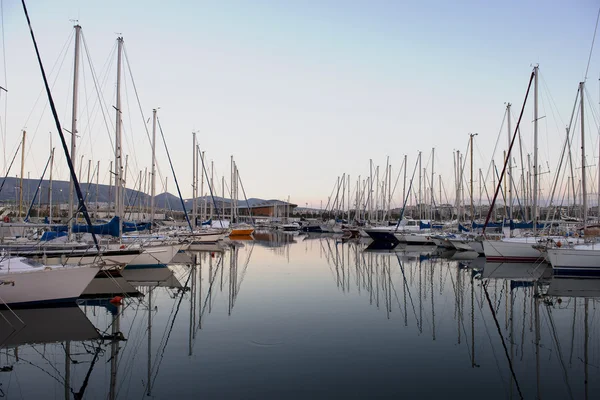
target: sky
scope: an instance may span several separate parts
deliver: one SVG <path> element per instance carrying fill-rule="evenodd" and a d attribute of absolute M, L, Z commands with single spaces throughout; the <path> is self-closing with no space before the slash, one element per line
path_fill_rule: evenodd
<path fill-rule="evenodd" d="M 522 105 L 532 67 L 539 63 L 539 151 L 543 197 L 548 195 L 578 87 L 586 72 L 599 6 L 596 1 L 504 1 L 491 4 L 473 1 L 193 1 L 29 1 L 27 6 L 63 127 L 71 131 L 74 20 L 81 24 L 86 51 L 82 50 L 80 69 L 77 165 L 83 154 L 82 181 L 86 182 L 89 159 L 93 170 L 100 161 L 99 181 L 108 184 L 115 118 L 116 38 L 123 35 L 127 62 L 123 65 L 122 109 L 124 153 L 129 155 L 127 187 L 136 188 L 140 170 L 151 169 L 150 118 L 156 108 L 184 198 L 192 195 L 192 131 L 197 132 L 199 148 L 206 152 L 206 163 L 215 162 L 216 192 L 221 193 L 220 176 L 230 179 L 230 156 L 235 158 L 247 197 L 279 199 L 310 207 L 325 206 L 339 175 L 350 175 L 353 197 L 357 178 L 368 176 L 370 159 L 383 171 L 389 156 L 394 181 L 407 154 L 409 180 L 419 151 L 423 152 L 422 167 L 431 174 L 430 149 L 435 148 L 435 174 L 443 183 L 443 202 L 454 198 L 453 151 L 466 152 L 470 133 L 475 133 L 474 170 L 482 169 L 491 191 L 490 159 L 500 165 L 508 136 L 504 122 L 505 102 L 512 102 L 513 129 Z M 0 85 L 9 91 L 0 95 L 0 115 L 6 139 L 1 169 L 12 160 L 24 128 L 27 132 L 25 171 L 33 178 L 39 178 L 48 157 L 51 137 L 57 153 L 53 179 L 68 179 L 68 172 L 49 109 L 29 32 L 20 2 L 2 0 L 3 63 L 0 67 Z M 597 182 L 600 59 L 597 41 L 591 54 L 586 84 L 586 151 L 591 182 Z M 167 156 L 158 133 L 157 158 L 160 176 L 157 193 L 164 191 L 164 177 L 168 177 L 168 192 L 176 193 Z M 533 152 L 533 106 L 528 102 L 521 126 L 524 155 Z M 401 176 L 392 203 L 401 206 Z M 19 155 L 10 175 L 19 175 Z M 572 148 L 582 147 L 577 137 Z M 91 68 L 98 78 L 95 86 Z"/>

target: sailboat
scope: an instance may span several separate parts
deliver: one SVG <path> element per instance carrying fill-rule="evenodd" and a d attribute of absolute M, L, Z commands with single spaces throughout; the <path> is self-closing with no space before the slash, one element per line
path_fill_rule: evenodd
<path fill-rule="evenodd" d="M 504 238 L 500 240 L 483 240 L 483 249 L 487 260 L 497 262 L 518 262 L 523 263 L 544 261 L 544 256 L 535 247 L 543 244 L 551 237 L 541 237 L 537 235 L 538 184 L 539 177 L 538 170 L 538 150 L 537 145 L 538 139 L 538 83 L 539 67 L 535 66 L 532 73 L 532 77 L 534 85 L 534 162 L 535 169 L 533 176 L 533 202 L 532 206 L 533 222 L 533 236 L 528 236 L 513 238 Z M 506 161 L 510 161 L 510 147 L 515 138 L 512 138 Z M 488 215 L 488 221 L 493 207 L 493 203 Z M 517 131 L 521 120 L 520 117 L 516 129 Z M 510 113 L 507 111 L 508 118 L 510 119 Z M 512 181 L 508 184 L 512 185 Z"/>
<path fill-rule="evenodd" d="M 0 260 L 0 306 L 21 307 L 38 305 L 42 303 L 67 302 L 76 300 L 100 270 L 101 263 L 82 265 L 60 265 L 48 266 L 24 257 L 5 257 Z"/>
<path fill-rule="evenodd" d="M 581 177 L 583 200 L 583 229 L 585 238 L 588 243 L 582 244 L 570 245 L 564 240 L 561 244 L 557 241 L 555 246 L 545 249 L 546 257 L 551 264 L 556 275 L 579 276 L 593 276 L 600 275 L 600 246 L 597 242 L 597 237 L 591 237 L 592 243 L 585 234 L 593 230 L 586 230 L 588 217 L 588 209 L 586 187 L 585 135 L 584 112 L 584 82 L 580 82 L 579 87 L 580 104 L 581 122 L 582 170 Z"/>
<path fill-rule="evenodd" d="M 79 297 L 84 290 L 96 275 L 102 265 L 101 261 L 84 265 L 45 265 L 24 257 L 3 257 L 0 261 L 0 299 L 1 305 L 10 307 L 21 306 L 30 306 L 42 303 L 72 301 Z M 86 209 L 84 200 L 65 141 L 39 52 L 29 17 L 23 4 L 31 36 L 42 75 L 51 110 L 52 110 L 57 130 L 63 146 L 74 188 L 77 192 L 80 206 L 88 224 L 92 224 Z M 96 236 L 92 237 L 97 246 Z"/>

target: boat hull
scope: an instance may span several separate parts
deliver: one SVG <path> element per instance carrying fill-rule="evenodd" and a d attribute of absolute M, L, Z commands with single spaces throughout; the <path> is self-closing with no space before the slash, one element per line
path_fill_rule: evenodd
<path fill-rule="evenodd" d="M 393 230 L 384 230 L 370 229 L 366 229 L 365 232 L 375 241 L 394 243 L 396 244 L 400 242 L 395 235 Z"/>
<path fill-rule="evenodd" d="M 78 252 L 64 253 L 60 255 L 51 253 L 41 254 L 37 254 L 29 258 L 46 265 L 62 265 L 66 264 L 89 265 L 96 263 L 100 260 L 104 261 L 103 268 L 106 269 L 119 266 L 124 266 L 132 262 L 141 254 L 140 250 L 135 249 L 133 250 L 124 249 L 122 250 L 109 250 L 101 253 L 101 258 L 95 250 L 91 250 L 85 253 L 76 254 Z"/>
<path fill-rule="evenodd" d="M 144 247 L 145 251 L 124 268 L 128 269 L 135 268 L 140 268 L 163 267 L 169 264 L 180 250 L 187 246 L 183 244 L 170 244 L 168 245 L 161 245 Z"/>
<path fill-rule="evenodd" d="M 399 243 L 408 245 L 427 246 L 435 246 L 436 244 L 430 236 L 414 234 L 397 233 L 395 236 Z"/>
<path fill-rule="evenodd" d="M 547 249 L 547 257 L 552 266 L 555 275 L 564 276 L 600 276 L 600 250 L 587 250 L 565 249 Z"/>
<path fill-rule="evenodd" d="M 244 236 L 249 236 L 254 232 L 254 228 L 240 228 L 238 229 L 234 228 L 229 235 L 229 237 Z"/>
<path fill-rule="evenodd" d="M 28 272 L 5 273 L 0 275 L 0 307 L 7 305 L 11 307 L 31 307 L 64 302 L 73 302 L 80 296 L 99 271 L 99 267 L 95 265 L 56 267 L 51 269 L 41 268 Z"/>
<path fill-rule="evenodd" d="M 544 257 L 541 252 L 532 246 L 536 243 L 495 241 L 483 240 L 483 249 L 487 261 L 496 262 L 511 262 L 530 263 L 543 261 Z"/>
<path fill-rule="evenodd" d="M 206 243 L 215 243 L 221 240 L 225 237 L 225 234 L 218 232 L 214 233 L 208 233 L 196 234 L 190 237 L 191 241 L 192 240 L 191 244 Z"/>

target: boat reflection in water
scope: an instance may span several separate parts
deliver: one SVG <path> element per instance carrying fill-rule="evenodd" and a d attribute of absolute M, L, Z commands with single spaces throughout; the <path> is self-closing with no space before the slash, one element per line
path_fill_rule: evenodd
<path fill-rule="evenodd" d="M 11 310 L 0 310 L 0 395 L 9 397 L 14 387 L 19 395 L 28 398 L 46 398 L 48 393 L 48 388 L 44 386 L 25 382 L 9 385 L 13 374 L 22 374 L 26 376 L 46 374 L 54 378 L 55 390 L 64 391 L 65 398 L 71 398 L 72 393 L 78 393 L 71 378 L 72 363 L 88 358 L 101 337 L 96 328 L 75 303 L 61 307 L 52 307 Z"/>
<path fill-rule="evenodd" d="M 173 398 L 176 389 L 178 398 L 318 398 L 345 397 L 472 398 L 485 393 L 485 398 L 596 398 L 600 387 L 600 357 L 595 338 L 600 325 L 595 309 L 600 298 L 600 280 L 555 278 L 547 264 L 485 263 L 485 258 L 428 248 L 374 249 L 360 239 L 347 240 L 331 235 L 288 235 L 277 232 L 267 237 L 256 231 L 254 241 L 228 241 L 221 251 L 188 251 L 179 258 L 182 263 L 160 268 L 124 270 L 121 279 L 96 283 L 77 307 L 10 311 L 5 309 L 0 316 L 0 388 L 7 397 L 42 398 L 53 392 L 68 398 Z M 265 375 L 273 378 L 264 385 Z M 297 389 L 310 387 L 310 393 Z"/>
<path fill-rule="evenodd" d="M 446 254 L 449 258 L 438 256 L 434 250 L 428 253 L 419 248 L 404 250 L 376 250 L 371 247 L 364 251 L 357 245 L 335 243 L 331 240 L 323 244 L 323 257 L 331 269 L 336 285 L 341 292 L 361 297 L 377 310 L 384 312 L 387 319 L 400 318 L 406 327 L 412 327 L 417 335 L 428 334 L 433 341 L 453 342 L 464 350 L 456 355 L 473 368 L 494 369 L 505 386 L 506 398 L 591 398 L 599 389 L 597 380 L 591 379 L 591 372 L 598 378 L 597 366 L 600 356 L 590 334 L 600 328 L 600 323 L 594 310 L 600 297 L 600 279 L 569 279 L 552 276 L 552 269 L 548 264 L 486 263 L 483 257 L 458 262 L 453 260 L 454 254 Z"/>

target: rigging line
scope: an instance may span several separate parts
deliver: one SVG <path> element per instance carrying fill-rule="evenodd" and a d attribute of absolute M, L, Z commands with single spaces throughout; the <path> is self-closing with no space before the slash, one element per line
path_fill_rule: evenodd
<path fill-rule="evenodd" d="M 82 139 L 80 142 L 82 145 L 85 138 L 89 140 L 91 146 L 91 134 L 92 124 L 90 114 L 90 109 L 88 100 L 89 98 L 87 90 L 87 80 L 86 73 L 85 64 L 83 61 L 81 64 L 81 71 L 83 82 L 84 95 L 85 103 L 85 111 L 87 119 L 87 123 L 84 128 L 82 134 L 81 132 Z M 83 56 L 79 57 L 83 59 Z M 92 156 L 93 158 L 93 151 Z M 88 186 L 89 188 L 89 181 Z"/>
<path fill-rule="evenodd" d="M 212 281 L 210 282 L 208 290 L 204 300 L 203 306 L 200 314 L 200 318 L 204 317 L 207 305 L 209 304 L 209 299 L 212 298 L 212 293 L 213 285 L 217 277 L 219 269 L 222 267 L 223 261 L 223 256 L 221 256 L 215 268 Z"/>
<path fill-rule="evenodd" d="M 548 319 L 550 323 L 552 332 L 552 336 L 555 347 L 557 352 L 561 367 L 563 371 L 563 377 L 568 390 L 569 396 L 572 400 L 573 398 L 572 390 L 570 386 L 569 381 L 567 370 L 563 359 L 562 352 L 558 338 L 556 334 L 556 327 L 548 306 L 545 306 L 548 315 Z"/>
<path fill-rule="evenodd" d="M 405 162 L 402 162 L 394 184 L 394 186 L 392 190 L 390 198 L 391 197 L 392 199 L 394 195 L 398 184 L 399 179 L 402 173 L 404 168 L 405 168 L 404 163 Z M 391 201 L 395 203 L 395 201 L 393 200 Z M 358 192 L 358 187 L 357 190 Z M 389 213 L 391 214 L 391 212 Z M 391 217 L 391 215 L 389 216 Z M 437 157 L 436 158 L 437 160 Z"/>
<path fill-rule="evenodd" d="M 244 265 L 244 268 L 241 274 L 239 283 L 236 288 L 234 301 L 237 300 L 237 295 L 238 297 L 241 287 L 241 286 L 246 275 L 247 269 L 248 268 L 251 255 L 252 255 L 255 244 L 254 242 L 253 242 Z M 232 307 L 233 309 L 233 304 Z"/>
<path fill-rule="evenodd" d="M 247 198 L 245 190 L 240 176 L 239 177 L 239 173 L 237 173 L 237 175 L 244 197 L 245 201 L 246 199 L 246 204 L 248 208 L 248 212 L 252 226 L 255 226 L 254 223 L 252 216 L 251 208 Z"/>
<path fill-rule="evenodd" d="M 408 201 L 410 196 L 411 191 L 413 186 L 413 182 L 416 171 L 419 164 L 419 161 L 421 156 L 421 152 L 419 152 L 419 156 L 417 158 L 414 169 L 413 168 L 413 173 L 410 180 L 409 187 L 407 192 L 406 197 L 403 201 L 403 205 L 402 208 L 397 224 L 396 224 L 394 232 L 397 232 L 402 220 L 403 220 L 406 207 Z"/>
<path fill-rule="evenodd" d="M 221 219 L 220 210 L 217 205 L 213 192 L 213 188 L 210 180 L 208 174 L 204 161 L 204 157 L 199 157 L 201 158 L 202 168 L 204 172 L 206 179 L 207 183 L 216 213 L 218 218 Z M 222 219 L 223 221 L 224 219 L 224 200 L 223 198 L 221 202 L 223 206 L 223 215 Z M 196 151 L 200 151 L 199 145 Z M 222 227 L 223 225 L 222 221 L 221 220 L 221 225 Z M 177 186 L 177 187 L 179 191 L 179 187 Z M 183 205 L 183 200 L 182 202 L 182 207 Z M 185 205 L 184 207 L 184 212 L 185 210 Z M 186 211 L 186 215 L 187 217 L 187 213 Z M 189 224 L 189 220 L 188 218 L 188 222 Z"/>
<path fill-rule="evenodd" d="M 35 191 L 34 195 L 31 201 L 31 203 L 24 219 L 24 222 L 29 222 L 29 216 L 35 203 L 38 193 L 40 189 L 46 172 L 52 158 L 52 153 L 48 158 L 48 159 L 43 172 L 40 179 Z M 38 218 L 39 216 L 39 209 L 38 211 Z M 29 186 L 29 181 L 28 184 Z"/>
<path fill-rule="evenodd" d="M 62 58 L 63 62 L 66 57 L 66 49 L 70 47 L 71 42 L 74 37 L 75 32 L 76 31 L 72 30 L 70 35 L 69 35 L 57 57 L 51 69 L 49 74 L 52 75 L 57 65 Z M 28 116 L 25 121 L 24 125 L 26 126 L 36 107 L 40 99 L 44 92 L 44 89 L 41 89 Z M 65 55 L 62 53 L 65 52 Z M 62 61 L 61 64 L 62 67 Z"/>
<path fill-rule="evenodd" d="M 71 387 L 70 390 L 73 395 L 74 399 L 79 400 L 83 399 L 84 394 L 88 384 L 91 373 L 95 365 L 99 358 L 101 351 L 101 346 L 104 342 L 104 340 L 100 340 L 97 347 L 96 346 L 96 351 L 93 358 L 89 368 L 87 372 L 81 387 L 77 393 Z"/>
<path fill-rule="evenodd" d="M 119 390 L 117 390 L 117 397 L 121 389 L 126 378 L 131 375 L 133 368 L 127 368 L 130 363 L 134 363 L 137 355 L 142 343 L 143 339 L 143 335 L 140 335 L 133 336 L 139 339 L 133 344 L 132 357 L 124 361 L 124 357 L 119 358 L 117 365 L 117 370 L 121 369 L 121 363 L 125 362 L 126 371 L 129 371 L 121 376 L 122 378 L 119 383 Z M 132 320 L 130 324 L 129 330 L 127 334 L 127 338 L 131 339 L 133 329 L 140 309 L 139 305 L 143 303 L 142 300 L 135 309 L 135 313 Z M 120 347 L 119 352 L 124 352 L 132 341 L 130 340 L 126 340 L 124 345 Z M 143 328 L 139 326 L 138 333 L 142 333 L 141 332 Z"/>
<path fill-rule="evenodd" d="M 50 372 L 36 364 L 28 360 L 21 357 L 19 357 L 19 361 L 21 361 L 43 372 L 61 384 L 64 384 L 64 380 L 61 381 L 59 378 L 51 374 Z M 52 366 L 52 363 L 48 362 L 49 366 L 50 364 L 56 371 L 56 367 Z M 40 352 L 36 350 L 38 353 Z"/>
<path fill-rule="evenodd" d="M 4 66 L 4 80 L 3 84 L 5 88 L 8 86 L 7 75 L 6 52 L 5 38 L 4 21 L 4 11 L 3 0 L 0 0 L 0 26 L 2 38 L 3 68 Z M 6 170 L 6 150 L 7 120 L 7 93 L 5 93 L 4 121 L 0 121 L 0 129 L 2 129 L 1 123 L 4 122 L 3 131 L 1 132 L 3 141 L 4 151 L 4 170 Z"/>
<path fill-rule="evenodd" d="M 507 109 L 505 108 L 500 129 L 498 133 L 496 143 L 490 160 L 493 161 L 495 157 L 496 153 L 500 140 L 506 119 L 507 111 Z M 490 172 L 492 170 L 492 166 L 493 162 L 488 163 L 488 168 L 485 175 L 485 181 L 488 181 Z"/>
<path fill-rule="evenodd" d="M 171 325 L 164 344 L 157 366 L 153 381 L 157 378 L 164 355 L 167 346 L 170 338 L 179 309 L 184 297 L 182 294 L 179 299 L 175 313 L 171 321 Z M 192 275 L 193 274 L 189 273 L 184 287 L 187 287 L 189 282 Z M 153 384 L 152 386 L 152 382 L 148 382 L 149 388 L 151 391 Z"/>
<path fill-rule="evenodd" d="M 43 108 L 42 112 L 41 112 L 32 136 L 28 137 L 27 141 L 29 145 L 25 156 L 28 160 L 31 152 L 34 147 L 35 139 L 39 130 L 44 115 L 49 103 L 46 101 Z M 60 71 L 65 61 L 67 56 L 66 50 L 58 69 L 58 71 L 52 83 L 51 90 L 53 90 L 58 80 Z M 36 159 L 35 156 L 32 160 L 34 167 L 37 172 L 38 169 L 36 163 Z M 65 113 L 66 115 L 68 107 L 65 106 Z M 68 104 L 68 97 L 66 97 L 66 101 Z M 43 89 L 40 93 L 40 97 L 43 92 Z M 25 124 L 26 126 L 29 119 L 29 117 Z M 71 67 L 71 71 L 73 71 L 73 67 Z"/>
<path fill-rule="evenodd" d="M 186 209 L 181 193 L 180 189 L 175 172 L 168 149 L 162 128 L 159 117 L 157 117 L 157 121 L 161 135 L 165 148 L 167 155 L 171 168 L 179 196 L 184 213 L 185 217 L 191 232 L 193 232 L 193 229 Z"/>
<path fill-rule="evenodd" d="M 590 50 L 588 60 L 584 77 L 584 82 L 587 81 L 587 76 L 589 69 L 590 64 L 595 42 L 596 34 L 598 26 L 598 23 L 600 19 L 600 9 L 599 9 L 597 17 L 593 36 Z"/>
<path fill-rule="evenodd" d="M 493 344 L 492 338 L 487 325 L 486 319 L 483 313 L 483 306 L 479 297 L 476 297 L 479 311 L 481 316 L 481 319 L 484 325 L 486 333 L 488 337 L 492 351 L 498 371 L 500 377 L 503 384 L 504 389 L 508 398 L 508 393 L 506 393 L 506 385 L 502 371 L 500 367 L 498 358 L 496 354 L 495 348 Z"/>
<path fill-rule="evenodd" d="M 511 154 L 512 147 L 513 147 L 522 118 L 524 113 L 525 107 L 532 83 L 536 73 L 535 68 L 531 74 L 525 97 L 518 121 L 507 152 L 507 156 L 504 162 L 502 173 L 500 175 L 497 187 L 494 194 L 485 222 L 482 232 L 483 236 L 485 233 L 486 227 L 490 219 L 502 182 L 502 178 L 503 178 L 508 164 L 508 160 Z M 538 222 L 535 220 L 534 224 Z"/>
<path fill-rule="evenodd" d="M 574 116 L 576 112 L 579 108 L 578 100 L 580 93 L 579 87 L 578 88 L 569 124 L 569 131 L 566 136 L 559 162 L 554 179 L 554 183 L 552 187 L 552 193 L 549 204 L 551 206 L 553 205 L 555 191 L 558 184 L 560 173 L 562 169 L 562 164 L 568 147 L 568 160 L 572 170 L 571 148 L 571 144 L 575 133 L 575 129 L 571 130 L 570 128 L 573 126 L 574 120 Z M 546 219 L 547 219 L 551 208 L 550 206 Z M 564 176 L 561 182 L 561 187 L 564 180 Z M 568 166 L 565 162 L 565 170 Z"/>
<path fill-rule="evenodd" d="M 128 71 L 131 79 L 131 83 L 134 90 L 139 110 L 143 121 L 147 121 L 144 115 L 136 85 L 134 79 L 125 44 L 123 44 L 123 50 Z M 152 144 L 152 142 L 148 128 L 146 123 L 144 123 L 144 127 L 148 141 L 148 143 Z M 161 170 L 156 162 L 156 169 L 158 173 L 161 185 L 164 179 Z"/>
<path fill-rule="evenodd" d="M 22 141 L 20 141 L 16 151 L 6 173 L 1 185 L 0 186 L 0 194 L 4 186 L 7 178 L 18 153 L 22 143 Z"/>
<path fill-rule="evenodd" d="M 65 154 L 65 156 L 73 181 L 80 207 L 87 223 L 90 228 L 93 226 L 85 204 L 83 200 L 83 195 L 73 165 L 72 161 L 69 155 L 69 150 L 67 146 L 54 102 L 52 96 L 39 51 L 25 3 L 25 0 L 21 0 L 22 4 L 35 50 L 37 58 L 43 79 L 45 88 L 47 93 L 52 112 Z M 97 238 L 92 228 L 91 232 L 94 243 L 100 253 L 100 249 Z"/>
<path fill-rule="evenodd" d="M 513 367 L 511 358 L 510 358 L 503 335 L 502 334 L 501 328 L 497 318 L 496 312 L 494 311 L 493 306 L 487 289 L 487 285 L 488 281 L 486 283 L 482 283 L 488 304 L 492 313 L 493 318 L 499 335 L 501 340 L 511 373 L 513 377 L 517 390 L 521 399 L 524 399 L 523 395 L 521 391 L 520 386 Z"/>
<path fill-rule="evenodd" d="M 401 262 L 399 254 L 396 254 L 397 259 L 403 276 L 404 286 L 406 287 L 413 310 L 413 313 L 417 322 L 417 325 L 421 331 L 422 328 L 421 323 L 418 318 L 416 312 L 416 310 L 408 284 L 406 277 L 404 268 L 402 262 Z"/>
<path fill-rule="evenodd" d="M 564 127 L 565 123 L 561 116 L 559 108 L 558 108 L 547 83 L 544 78 L 544 74 L 540 73 L 540 77 L 545 90 L 544 91 L 544 92 L 548 97 L 550 101 L 553 106 L 551 109 L 554 117 L 554 110 Z"/>
<path fill-rule="evenodd" d="M 598 123 L 597 116 L 598 118 L 597 110 L 592 106 L 590 101 L 588 99 L 592 98 L 586 86 L 584 86 L 584 91 L 585 89 L 586 96 L 585 100 L 588 100 L 588 104 L 590 104 L 589 111 L 587 111 L 587 116 L 591 115 L 595 125 L 598 127 Z M 589 121 L 589 117 L 587 120 Z"/>
<path fill-rule="evenodd" d="M 459 282 L 455 282 L 452 275 L 450 275 L 450 278 L 455 296 L 459 297 L 459 290 L 462 292 L 460 294 L 460 299 L 457 298 L 457 301 L 461 310 L 456 316 L 462 330 L 463 334 L 467 337 L 467 331 L 464 324 L 464 315 L 462 310 L 464 309 L 464 304 L 459 304 L 463 302 L 463 297 L 464 291 L 461 283 L 461 288 L 459 289 Z M 465 342 L 467 349 L 468 358 L 471 359 L 471 350 L 469 342 L 465 340 Z M 457 266 L 459 274 L 463 272 Z"/>
<path fill-rule="evenodd" d="M 129 96 L 127 88 L 127 76 L 126 73 L 123 77 L 123 86 L 125 89 L 125 101 L 127 108 L 127 114 L 129 125 L 130 131 L 124 130 L 125 135 L 124 135 L 127 148 L 132 155 L 133 161 L 132 159 L 133 167 L 137 170 L 139 170 L 140 163 L 138 161 L 137 157 L 136 146 L 131 143 L 131 139 L 133 139 L 133 133 L 134 131 L 132 123 L 129 101 Z M 124 181 L 124 185 L 128 184 Z"/>
<path fill-rule="evenodd" d="M 98 99 L 98 103 L 101 110 L 106 129 L 107 129 L 109 140 L 114 154 L 115 147 L 112 138 L 111 131 L 112 133 L 112 125 L 110 128 L 108 123 L 106 114 L 109 111 L 105 110 L 107 104 L 102 100 L 104 100 L 102 91 L 99 87 L 98 77 L 93 66 L 85 37 L 82 31 L 81 36 L 88 62 L 92 76 L 92 78 Z M 117 44 L 116 41 L 113 47 L 105 64 L 107 66 L 109 63 L 109 59 L 111 62 L 114 58 L 114 54 L 116 50 Z M 108 76 L 108 70 L 105 76 L 105 83 Z"/>

